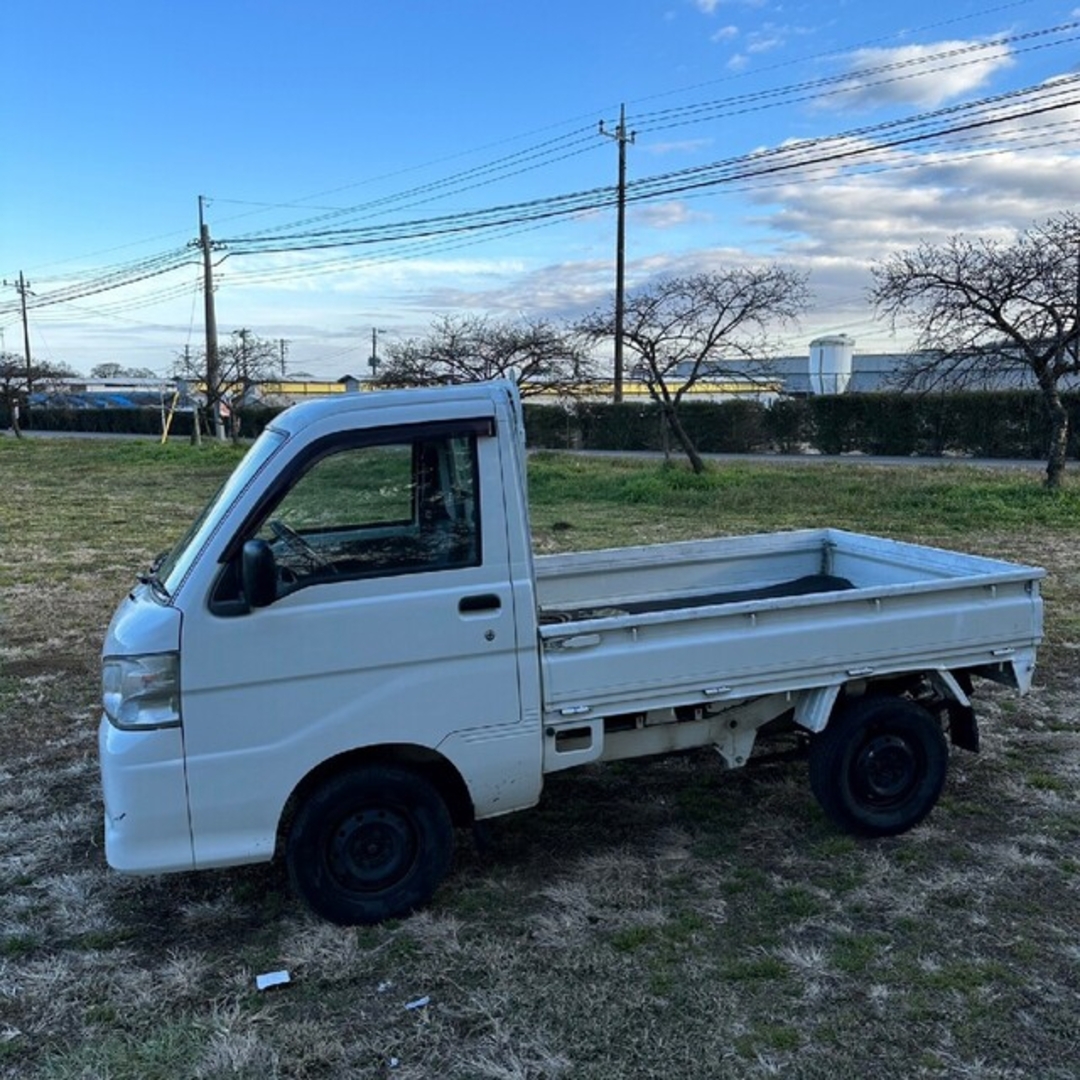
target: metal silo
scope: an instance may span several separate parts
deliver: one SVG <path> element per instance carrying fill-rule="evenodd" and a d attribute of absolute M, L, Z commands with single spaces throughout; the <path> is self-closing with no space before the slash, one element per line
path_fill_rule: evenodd
<path fill-rule="evenodd" d="M 816 339 L 810 343 L 809 372 L 811 394 L 839 394 L 845 391 L 851 379 L 855 343 L 854 339 L 845 334 L 827 336 Z"/>

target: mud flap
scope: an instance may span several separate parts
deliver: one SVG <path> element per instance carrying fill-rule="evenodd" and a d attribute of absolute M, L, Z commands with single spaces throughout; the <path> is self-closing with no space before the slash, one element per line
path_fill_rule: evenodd
<path fill-rule="evenodd" d="M 977 753 L 979 749 L 979 733 L 977 721 L 974 710 L 970 705 L 964 705 L 956 701 L 950 701 L 947 705 L 949 720 L 949 731 L 952 744 L 962 749 Z"/>
<path fill-rule="evenodd" d="M 977 753 L 979 749 L 979 733 L 975 713 L 970 701 L 971 684 L 970 675 L 966 672 L 952 673 L 946 670 L 938 670 L 932 677 L 932 681 L 945 699 L 945 707 L 948 713 L 950 739 L 953 745 Z"/>

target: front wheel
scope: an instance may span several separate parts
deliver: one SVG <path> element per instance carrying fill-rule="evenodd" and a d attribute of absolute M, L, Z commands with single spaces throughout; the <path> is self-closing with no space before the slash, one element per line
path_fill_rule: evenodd
<path fill-rule="evenodd" d="M 314 912 L 337 924 L 373 923 L 389 918 L 405 915 L 428 901 L 450 867 L 454 841 L 453 826 L 444 800 L 425 778 L 409 770 L 394 766 L 364 766 L 334 776 L 304 800 L 293 821 L 286 845 L 286 860 L 294 889 Z"/>
<path fill-rule="evenodd" d="M 836 717 L 811 744 L 810 773 L 811 788 L 828 817 L 847 831 L 866 836 L 884 836 L 902 833 L 920 822 L 934 808 L 945 783 L 949 750 L 940 722 L 922 707 L 904 698 L 870 697 L 857 700 Z"/>

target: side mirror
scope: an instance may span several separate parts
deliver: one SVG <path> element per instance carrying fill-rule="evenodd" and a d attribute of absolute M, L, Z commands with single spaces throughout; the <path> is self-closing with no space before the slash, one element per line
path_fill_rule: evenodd
<path fill-rule="evenodd" d="M 266 540 L 254 539 L 246 542 L 243 547 L 241 557 L 241 580 L 244 596 L 251 608 L 266 607 L 277 598 L 277 573 L 276 562 L 272 549 Z"/>

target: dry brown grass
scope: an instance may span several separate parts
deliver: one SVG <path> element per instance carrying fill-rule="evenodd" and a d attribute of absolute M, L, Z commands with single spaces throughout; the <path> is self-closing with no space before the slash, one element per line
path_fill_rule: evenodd
<path fill-rule="evenodd" d="M 140 879 L 115 875 L 104 868 L 96 771 L 97 657 L 105 622 L 135 571 L 177 533 L 229 464 L 229 454 L 0 441 L 0 591 L 0 1078 L 24 1078 L 383 1077 L 417 1078 L 858 1077 L 1070 1078 L 1080 1076 L 1080 631 L 1075 504 L 1039 527 L 976 525 L 958 539 L 915 517 L 888 531 L 1047 565 L 1048 642 L 1035 688 L 1026 700 L 982 689 L 983 753 L 955 753 L 945 797 L 926 825 L 901 838 L 863 843 L 837 833 L 815 807 L 800 763 L 728 773 L 707 753 L 556 775 L 539 809 L 492 823 L 490 851 L 481 852 L 463 835 L 456 870 L 430 909 L 398 923 L 358 931 L 321 924 L 296 905 L 277 867 Z M 693 509 L 681 515 L 642 500 L 619 509 L 550 497 L 537 514 L 540 540 L 548 548 L 640 538 L 639 528 L 673 538 L 744 527 L 696 495 Z M 881 474 L 853 467 L 869 518 L 879 513 Z M 292 984 L 260 995 L 253 976 L 284 966 Z"/>

